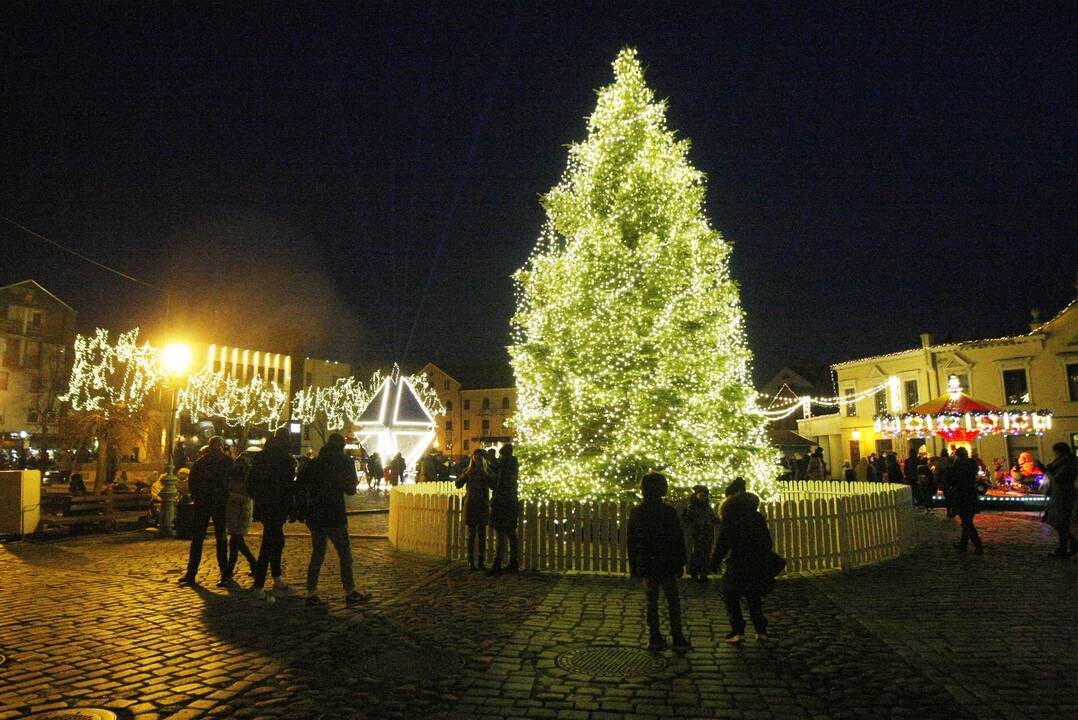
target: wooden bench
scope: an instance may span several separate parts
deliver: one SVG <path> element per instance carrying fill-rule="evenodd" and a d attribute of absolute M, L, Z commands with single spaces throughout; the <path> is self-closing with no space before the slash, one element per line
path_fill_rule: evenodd
<path fill-rule="evenodd" d="M 101 526 L 113 529 L 123 522 L 144 526 L 149 524 L 151 517 L 151 497 L 149 493 L 120 493 L 105 495 L 95 495 L 73 496 L 68 494 L 46 493 L 41 496 L 41 517 L 38 527 L 38 533 L 49 527 Z"/>

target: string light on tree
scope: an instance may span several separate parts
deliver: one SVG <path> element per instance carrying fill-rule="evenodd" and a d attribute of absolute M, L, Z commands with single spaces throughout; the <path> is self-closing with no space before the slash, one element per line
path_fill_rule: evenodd
<path fill-rule="evenodd" d="M 124 408 L 125 412 L 136 412 L 142 408 L 146 398 L 162 380 L 162 369 L 159 350 L 148 343 L 138 344 L 138 327 L 118 336 L 115 345 L 110 343 L 108 330 L 98 328 L 92 336 L 76 335 L 72 369 L 67 393 L 60 397 L 61 401 L 68 402 L 75 411 L 93 411 L 108 415 L 117 408 Z"/>
<path fill-rule="evenodd" d="M 271 431 L 285 425 L 288 405 L 288 394 L 273 381 L 268 381 L 256 374 L 246 383 L 221 371 L 215 372 L 207 368 L 189 377 L 187 386 L 178 393 L 177 403 L 180 410 L 189 413 L 193 422 L 197 422 L 201 418 L 219 418 L 230 427 L 242 427 L 265 426 Z"/>
<path fill-rule="evenodd" d="M 600 91 L 585 141 L 571 146 L 567 168 L 559 184 L 543 199 L 548 219 L 527 265 L 516 274 L 517 312 L 512 321 L 513 341 L 510 352 L 517 380 L 520 407 L 514 421 L 520 440 L 521 488 L 529 494 L 587 499 L 637 492 L 641 475 L 651 469 L 663 471 L 674 484 L 721 486 L 737 474 L 747 477 L 754 492 L 774 498 L 777 454 L 765 441 L 764 425 L 750 382 L 751 353 L 747 346 L 738 289 L 728 271 L 730 249 L 704 215 L 705 176 L 688 163 L 689 144 L 666 128 L 665 107 L 646 85 L 635 50 L 621 51 L 614 63 L 615 83 Z"/>

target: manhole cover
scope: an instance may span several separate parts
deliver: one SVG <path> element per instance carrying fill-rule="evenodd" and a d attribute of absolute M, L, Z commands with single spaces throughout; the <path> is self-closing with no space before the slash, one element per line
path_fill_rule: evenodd
<path fill-rule="evenodd" d="M 458 655 L 436 651 L 408 650 L 396 650 L 382 653 L 366 659 L 361 666 L 365 673 L 376 678 L 389 679 L 424 680 L 442 676 L 459 671 L 464 667 L 464 659 Z"/>
<path fill-rule="evenodd" d="M 559 656 L 556 661 L 558 666 L 570 673 L 601 677 L 633 677 L 651 674 L 662 670 L 667 664 L 665 657 L 636 648 L 613 646 L 600 646 L 573 650 Z"/>
<path fill-rule="evenodd" d="M 117 720 L 117 715 L 110 710 L 98 708 L 67 708 L 63 709 L 52 710 L 24 716 L 24 720 Z"/>

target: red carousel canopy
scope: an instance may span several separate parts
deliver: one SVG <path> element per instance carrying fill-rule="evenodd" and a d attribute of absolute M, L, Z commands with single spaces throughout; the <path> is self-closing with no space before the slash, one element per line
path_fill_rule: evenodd
<path fill-rule="evenodd" d="M 921 404 L 909 410 L 910 414 L 928 415 L 951 414 L 961 414 L 969 412 L 988 412 L 1001 410 L 1000 408 L 989 403 L 975 399 L 962 392 L 949 392 L 949 393 Z"/>
<path fill-rule="evenodd" d="M 953 375 L 946 394 L 915 407 L 899 417 L 879 416 L 875 419 L 875 430 L 886 437 L 910 436 L 919 437 L 937 435 L 949 443 L 968 443 L 987 434 L 1006 434 L 1010 435 L 1043 434 L 1051 425 L 1051 413 L 1043 410 L 1031 411 L 1004 411 L 996 406 L 973 398 L 964 393 Z"/>

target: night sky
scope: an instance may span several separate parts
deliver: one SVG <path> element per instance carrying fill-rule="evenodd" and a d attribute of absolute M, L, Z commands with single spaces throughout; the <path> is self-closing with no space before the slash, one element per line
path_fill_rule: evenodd
<path fill-rule="evenodd" d="M 525 262 L 544 218 L 537 197 L 557 182 L 566 162 L 565 144 L 582 138 L 597 88 L 612 81 L 611 60 L 623 45 L 637 46 L 654 91 L 670 100 L 669 125 L 693 141 L 692 162 L 709 176 L 708 213 L 731 243 L 759 380 L 785 363 L 807 359 L 828 362 L 915 346 L 920 330 L 960 339 L 1023 331 L 1035 305 L 1049 318 L 1073 298 L 1076 263 L 1076 24 L 1067 4 L 946 16 L 907 7 L 884 16 L 845 7 L 831 16 L 686 4 L 478 4 L 474 3 L 338 4 L 322 12 L 259 4 L 242 15 L 190 4 L 109 5 L 106 9 L 40 3 L 3 9 L 3 126 L 0 213 L 154 285 L 170 288 L 192 334 L 214 341 L 275 348 L 281 337 L 304 336 L 308 353 L 341 360 L 474 363 L 501 362 L 514 303 L 510 274 Z M 152 326 L 165 312 L 161 294 L 80 262 L 9 226 L 2 226 L 0 284 L 34 277 L 78 310 L 82 328 Z"/>

